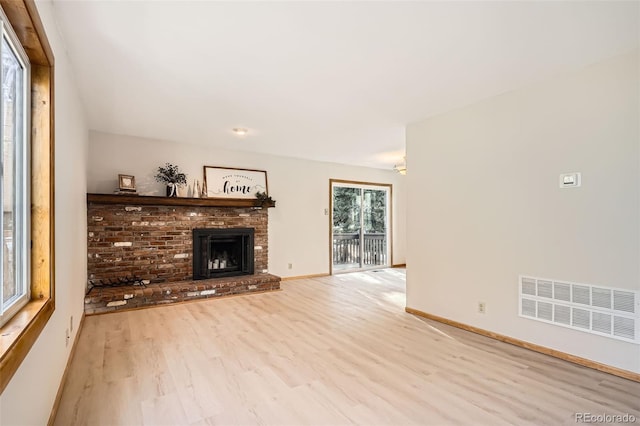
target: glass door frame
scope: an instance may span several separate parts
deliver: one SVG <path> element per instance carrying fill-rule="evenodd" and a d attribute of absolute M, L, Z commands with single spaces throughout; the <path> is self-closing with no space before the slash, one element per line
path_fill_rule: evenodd
<path fill-rule="evenodd" d="M 393 263 L 393 188 L 393 184 L 356 181 L 336 179 L 329 179 L 329 275 L 344 273 L 353 272 L 392 267 Z M 338 271 L 334 271 L 333 257 L 334 255 L 333 248 L 334 244 L 333 237 L 333 189 L 335 186 L 357 188 L 364 190 L 368 189 L 375 190 L 383 190 L 388 191 L 388 196 L 386 208 L 386 234 L 388 241 L 386 249 L 386 256 L 387 262 L 383 265 L 375 265 L 367 267 L 353 268 Z M 361 247 L 360 261 L 361 265 L 363 264 L 362 253 L 363 249 Z M 361 210 L 361 224 L 363 221 L 363 213 Z M 364 235 L 364 230 L 360 229 L 361 235 Z"/>

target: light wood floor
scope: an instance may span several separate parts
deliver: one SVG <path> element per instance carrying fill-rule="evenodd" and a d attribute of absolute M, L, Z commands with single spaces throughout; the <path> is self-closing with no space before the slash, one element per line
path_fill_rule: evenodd
<path fill-rule="evenodd" d="M 611 414 L 631 413 L 640 420 L 640 384 L 578 366 L 405 313 L 404 270 L 388 270 L 285 282 L 281 292 L 235 297 L 86 318 L 58 412 L 55 425 L 316 425 L 408 425 L 543 425 L 576 424 L 574 413 Z"/>

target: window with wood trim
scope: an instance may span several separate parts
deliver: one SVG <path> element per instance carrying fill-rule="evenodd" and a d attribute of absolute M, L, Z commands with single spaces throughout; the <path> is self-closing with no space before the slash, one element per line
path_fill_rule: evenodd
<path fill-rule="evenodd" d="M 4 53 L 10 52 L 27 73 L 22 75 L 21 90 L 25 90 L 24 104 L 12 103 L 0 96 L 0 115 L 2 122 L 2 166 L 13 164 L 12 176 L 18 173 L 15 159 L 5 159 L 4 153 L 8 152 L 6 135 L 13 134 L 15 147 L 22 143 L 25 151 L 15 154 L 26 156 L 20 160 L 24 174 L 21 188 L 14 182 L 8 183 L 5 178 L 0 184 L 3 192 L 0 196 L 3 203 L 7 202 L 7 188 L 13 188 L 16 197 L 24 208 L 22 212 L 14 206 L 11 210 L 11 227 L 8 226 L 7 210 L 3 208 L 2 245 L 15 256 L 16 250 L 25 250 L 21 255 L 23 263 L 18 269 L 20 275 L 15 275 L 14 280 L 22 285 L 19 292 L 26 302 L 23 306 L 11 305 L 18 312 L 5 312 L 6 322 L 0 326 L 0 394 L 5 389 L 50 319 L 55 309 L 54 236 L 54 205 L 53 190 L 54 140 L 53 136 L 54 120 L 53 99 L 54 59 L 34 0 L 0 0 L 0 8 L 6 17 L 5 22 L 13 28 L 17 37 L 8 36 L 2 48 L 2 91 L 6 83 L 11 89 L 13 82 L 4 78 L 14 71 L 20 71 L 20 67 L 11 68 L 11 54 L 8 58 Z M 22 249 L 16 249 L 15 234 L 24 237 Z M 16 297 L 6 292 L 2 282 L 5 304 Z M 24 110 L 24 116 L 16 116 L 10 108 Z M 24 128 L 24 135 L 14 136 L 19 127 Z M 6 257 L 3 253 L 2 266 L 6 271 Z M 8 176 L 6 168 L 2 172 L 3 179 Z M 27 55 L 21 58 L 22 51 Z M 17 220 L 23 220 L 19 226 Z"/>
<path fill-rule="evenodd" d="M 0 212 L 0 228 L 2 233 L 0 255 L 0 279 L 3 283 L 0 287 L 0 327 L 28 302 L 30 294 L 29 275 L 29 252 L 27 248 L 29 240 L 30 198 L 29 152 L 28 148 L 30 141 L 28 127 L 30 120 L 30 104 L 28 95 L 30 91 L 29 64 L 27 56 L 14 33 L 4 13 L 0 13 L 0 24 L 2 35 L 0 46 L 0 141 Z"/>

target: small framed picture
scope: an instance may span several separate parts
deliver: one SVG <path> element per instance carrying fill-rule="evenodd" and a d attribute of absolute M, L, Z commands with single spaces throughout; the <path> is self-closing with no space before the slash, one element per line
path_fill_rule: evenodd
<path fill-rule="evenodd" d="M 120 191 L 136 191 L 135 182 L 135 177 L 131 175 L 127 175 L 119 174 L 119 187 Z"/>

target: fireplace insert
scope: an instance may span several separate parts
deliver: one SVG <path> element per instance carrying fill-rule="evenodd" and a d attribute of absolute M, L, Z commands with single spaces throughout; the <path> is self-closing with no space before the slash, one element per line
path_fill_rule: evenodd
<path fill-rule="evenodd" d="M 202 228 L 193 230 L 193 280 L 244 275 L 250 275 L 254 273 L 254 228 L 235 228 L 223 229 Z"/>

